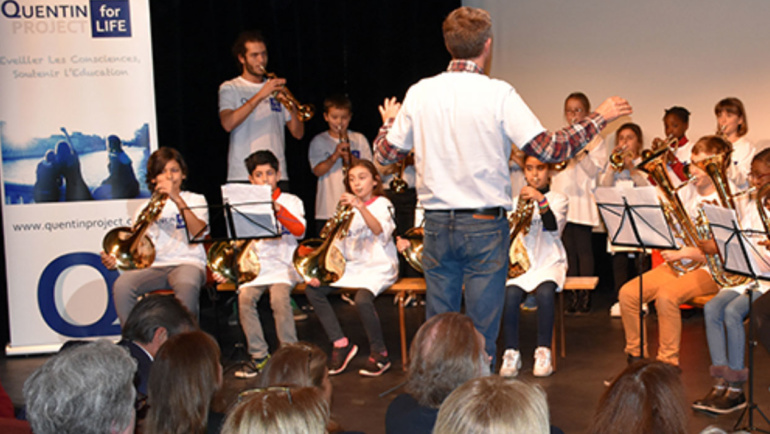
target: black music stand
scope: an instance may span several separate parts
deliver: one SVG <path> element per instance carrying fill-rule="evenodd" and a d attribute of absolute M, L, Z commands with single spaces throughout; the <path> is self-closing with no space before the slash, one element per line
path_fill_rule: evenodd
<path fill-rule="evenodd" d="M 238 240 L 245 240 L 280 237 L 281 232 L 271 200 L 244 201 L 229 197 L 227 189 L 228 185 L 222 186 L 224 204 L 211 206 L 211 222 L 213 226 L 216 221 L 223 221 L 226 232 L 222 234 L 215 234 L 210 237 L 203 238 L 208 226 L 192 236 L 188 231 L 188 239 L 189 243 L 214 242 L 232 242 Z M 225 373 L 246 364 L 250 358 L 247 352 L 243 339 L 240 334 L 228 359 L 236 361 L 225 369 Z M 243 246 L 238 243 L 231 243 L 234 251 L 233 256 L 235 263 L 232 267 L 234 274 L 235 295 L 234 302 L 237 306 L 237 297 L 240 287 L 240 271 L 237 265 L 237 258 L 240 258 L 242 248 L 248 248 L 248 243 Z M 247 192 L 251 190 L 260 195 L 264 196 L 264 187 L 252 185 L 239 185 L 235 187 Z M 217 330 L 219 326 L 218 313 L 215 302 L 215 306 Z M 237 315 L 237 326 L 241 327 L 239 315 Z M 190 207 L 191 210 L 205 206 L 199 207 Z M 258 187 L 256 190 L 248 187 Z M 211 298 L 216 301 L 216 296 Z M 269 186 L 267 191 L 269 195 Z"/>
<path fill-rule="evenodd" d="M 743 410 L 735 424 L 733 430 L 741 430 L 766 433 L 770 432 L 754 426 L 753 413 L 755 409 L 770 426 L 770 421 L 754 401 L 754 349 L 758 343 L 754 340 L 753 317 L 753 293 L 758 285 L 758 280 L 770 280 L 770 264 L 758 249 L 749 239 L 749 235 L 760 235 L 764 240 L 768 236 L 764 231 L 748 230 L 741 230 L 734 210 L 723 208 L 708 204 L 704 204 L 703 208 L 719 251 L 720 258 L 726 271 L 751 278 L 753 282 L 746 285 L 745 293 L 749 301 L 748 317 L 749 321 L 748 343 L 749 393 L 747 406 Z M 747 426 L 738 427 L 747 415 Z M 768 270 L 762 273 L 762 269 Z"/>
<path fill-rule="evenodd" d="M 675 239 L 667 222 L 657 198 L 654 187 L 629 188 L 623 187 L 601 187 L 596 189 L 595 194 L 597 205 L 610 237 L 610 241 L 613 246 L 634 247 L 642 249 L 637 264 L 639 283 L 640 358 L 644 358 L 644 322 L 643 299 L 643 269 L 644 257 L 648 248 L 668 250 L 677 248 Z"/>

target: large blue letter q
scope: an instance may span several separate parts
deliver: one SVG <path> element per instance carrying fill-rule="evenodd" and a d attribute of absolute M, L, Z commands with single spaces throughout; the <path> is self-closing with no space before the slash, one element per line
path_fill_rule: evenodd
<path fill-rule="evenodd" d="M 93 253 L 80 252 L 66 254 L 55 259 L 44 269 L 40 277 L 38 288 L 38 302 L 41 314 L 49 327 L 60 334 L 71 337 L 87 337 L 119 335 L 121 330 L 119 324 L 115 324 L 117 316 L 114 306 L 111 288 L 119 275 L 117 271 L 106 269 L 101 262 L 99 255 Z M 103 277 L 108 289 L 108 299 L 107 308 L 100 319 L 90 325 L 78 325 L 68 322 L 60 313 L 56 305 L 56 283 L 62 272 L 73 266 L 84 266 L 82 265 L 94 267 Z"/>

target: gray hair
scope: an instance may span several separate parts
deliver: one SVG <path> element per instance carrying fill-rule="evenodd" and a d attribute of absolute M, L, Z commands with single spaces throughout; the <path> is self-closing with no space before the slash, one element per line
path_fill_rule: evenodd
<path fill-rule="evenodd" d="M 105 340 L 93 342 L 65 349 L 50 359 L 33 373 L 24 383 L 23 394 L 26 402 L 28 419 L 35 434 L 73 433 L 86 434 L 101 434 L 124 431 L 133 423 L 135 392 L 133 382 L 137 364 L 125 349 Z"/>
<path fill-rule="evenodd" d="M 442 313 L 431 318 L 421 326 L 412 342 L 410 350 L 410 360 L 406 390 L 420 405 L 437 409 L 447 396 L 456 388 L 470 379 L 489 375 L 489 362 L 485 350 L 484 339 L 476 330 L 471 319 L 465 315 L 458 313 Z"/>

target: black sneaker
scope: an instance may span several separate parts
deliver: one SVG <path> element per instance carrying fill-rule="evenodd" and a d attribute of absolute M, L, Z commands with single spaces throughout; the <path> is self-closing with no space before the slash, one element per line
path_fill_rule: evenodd
<path fill-rule="evenodd" d="M 391 367 L 391 363 L 388 357 L 384 356 L 380 354 L 372 354 L 368 359 L 366 364 L 364 368 L 359 370 L 359 374 L 362 376 L 372 377 L 376 377 L 381 375 L 385 372 Z"/>
<path fill-rule="evenodd" d="M 252 378 L 257 376 L 259 372 L 263 369 L 271 355 L 267 355 L 266 357 L 257 359 L 253 359 L 245 364 L 239 369 L 234 373 L 235 377 L 240 378 Z"/>
<path fill-rule="evenodd" d="M 347 367 L 349 363 L 357 353 L 358 349 L 357 345 L 352 344 L 350 341 L 347 347 L 341 348 L 333 348 L 329 371 L 329 375 L 336 375 L 344 371 Z"/>
<path fill-rule="evenodd" d="M 707 411 L 710 412 L 710 408 L 713 404 L 714 401 L 724 395 L 727 390 L 727 386 L 724 384 L 715 384 L 711 389 L 706 396 L 700 399 L 693 402 L 692 407 L 695 410 Z"/>
<path fill-rule="evenodd" d="M 738 389 L 729 387 L 726 392 L 712 401 L 712 403 L 703 409 L 709 412 L 719 414 L 728 414 L 744 408 L 747 405 L 745 395 L 742 389 Z"/>

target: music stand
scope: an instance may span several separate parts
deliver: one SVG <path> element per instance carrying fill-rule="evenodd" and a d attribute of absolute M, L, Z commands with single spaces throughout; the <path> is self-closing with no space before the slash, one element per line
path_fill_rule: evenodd
<path fill-rule="evenodd" d="M 639 283 L 640 358 L 644 358 L 644 323 L 643 298 L 643 266 L 646 249 L 677 249 L 676 242 L 657 198 L 655 187 L 640 187 L 636 188 L 620 187 L 598 187 L 594 193 L 597 205 L 610 237 L 610 243 L 614 246 L 641 248 L 640 258 L 637 262 L 637 270 Z"/>
<path fill-rule="evenodd" d="M 758 343 L 754 340 L 753 317 L 753 293 L 758 285 L 758 280 L 770 280 L 770 264 L 754 244 L 750 242 L 749 235 L 760 235 L 763 239 L 768 235 L 763 231 L 741 230 L 735 210 L 715 206 L 710 204 L 704 204 L 703 208 L 719 251 L 719 255 L 725 270 L 735 274 L 746 276 L 751 278 L 753 282 L 746 285 L 745 293 L 749 301 L 748 317 L 749 321 L 748 347 L 749 389 L 748 403 L 741 413 L 733 429 L 738 430 L 756 431 L 766 433 L 770 432 L 754 426 L 753 411 L 757 411 L 769 426 L 770 421 L 754 401 L 754 349 Z M 747 415 L 748 425 L 738 428 Z"/>
<path fill-rule="evenodd" d="M 210 206 L 212 213 L 211 224 L 223 221 L 226 232 L 222 234 L 215 234 L 204 239 L 203 236 L 208 227 L 194 234 L 187 233 L 189 243 L 214 242 L 229 242 L 233 250 L 233 263 L 230 267 L 233 271 L 233 281 L 236 295 L 235 302 L 237 307 L 237 295 L 240 289 L 240 270 L 238 263 L 242 251 L 248 248 L 249 243 L 237 243 L 233 241 L 281 237 L 281 232 L 273 205 L 270 187 L 247 184 L 227 184 L 222 186 L 223 204 Z M 237 361 L 226 368 L 225 373 L 248 362 L 242 361 L 244 353 L 248 357 L 243 340 L 239 337 L 229 358 Z M 238 314 L 236 324 L 240 327 L 240 319 Z M 189 208 L 203 208 L 207 206 Z"/>

